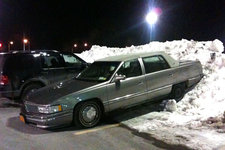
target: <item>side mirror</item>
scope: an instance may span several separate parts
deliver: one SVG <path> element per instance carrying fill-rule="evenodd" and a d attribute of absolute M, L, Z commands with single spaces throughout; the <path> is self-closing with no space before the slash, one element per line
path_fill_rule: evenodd
<path fill-rule="evenodd" d="M 125 80 L 126 78 L 126 76 L 124 75 L 118 75 L 116 74 L 114 78 L 114 82 L 117 82 L 121 80 Z"/>

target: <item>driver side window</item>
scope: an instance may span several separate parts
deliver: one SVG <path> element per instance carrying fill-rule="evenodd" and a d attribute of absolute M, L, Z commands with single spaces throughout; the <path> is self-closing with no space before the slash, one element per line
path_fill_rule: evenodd
<path fill-rule="evenodd" d="M 124 62 L 124 63 L 118 71 L 117 74 L 120 75 L 124 75 L 127 77 L 125 78 L 133 77 L 137 76 L 142 75 L 141 67 L 139 62 L 138 59 L 133 59 L 135 60 L 132 60 Z"/>
<path fill-rule="evenodd" d="M 80 60 L 72 55 L 68 54 L 62 54 L 63 58 L 64 58 L 66 67 L 77 67 L 81 65 L 82 63 Z"/>

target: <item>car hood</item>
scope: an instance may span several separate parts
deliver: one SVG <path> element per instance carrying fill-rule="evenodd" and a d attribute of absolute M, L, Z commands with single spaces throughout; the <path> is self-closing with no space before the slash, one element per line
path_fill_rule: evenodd
<path fill-rule="evenodd" d="M 45 105 L 50 104 L 62 97 L 75 92 L 98 84 L 97 82 L 90 82 L 73 79 L 62 82 L 59 82 L 55 84 L 47 86 L 38 90 L 34 92 L 29 95 L 26 101 L 37 104 Z"/>

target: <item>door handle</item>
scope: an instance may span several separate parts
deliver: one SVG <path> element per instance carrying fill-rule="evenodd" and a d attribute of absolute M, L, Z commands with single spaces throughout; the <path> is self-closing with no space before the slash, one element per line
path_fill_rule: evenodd
<path fill-rule="evenodd" d="M 171 73 L 168 75 L 171 77 L 173 77 L 173 74 Z"/>
<path fill-rule="evenodd" d="M 141 85 L 144 84 L 142 81 L 140 83 L 139 81 L 137 85 Z"/>

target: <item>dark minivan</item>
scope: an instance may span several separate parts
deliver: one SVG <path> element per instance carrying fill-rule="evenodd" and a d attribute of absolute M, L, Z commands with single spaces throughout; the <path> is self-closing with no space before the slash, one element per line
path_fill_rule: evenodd
<path fill-rule="evenodd" d="M 83 60 L 77 56 L 71 53 L 61 52 L 53 50 L 40 50 L 36 51 L 32 51 L 26 52 L 20 51 L 16 51 L 4 53 L 0 53 L 0 91 L 1 97 L 17 98 L 19 97 L 23 99 L 27 94 L 34 90 L 59 81 L 65 80 L 71 78 L 75 76 L 85 68 L 87 67 L 87 63 Z"/>

